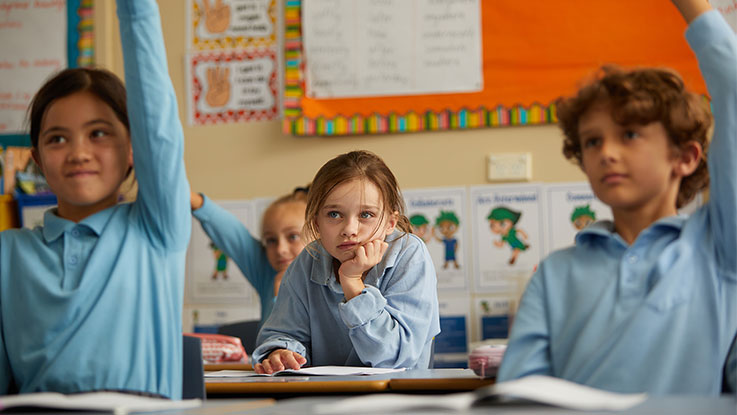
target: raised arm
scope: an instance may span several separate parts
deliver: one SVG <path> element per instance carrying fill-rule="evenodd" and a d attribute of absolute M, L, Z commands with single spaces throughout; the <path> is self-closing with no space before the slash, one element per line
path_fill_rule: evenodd
<path fill-rule="evenodd" d="M 671 0 L 673 4 L 674 4 L 689 25 L 696 18 L 703 13 L 711 9 L 711 5 L 709 4 L 707 0 Z"/>
<path fill-rule="evenodd" d="M 136 204 L 145 230 L 149 232 L 152 241 L 160 243 L 162 247 L 177 250 L 185 249 L 189 240 L 191 225 L 189 205 L 189 186 L 186 178 L 183 159 L 183 133 L 179 118 L 175 93 L 169 76 L 158 7 L 155 1 L 119 0 L 117 4 L 123 55 L 131 138 L 134 156 L 134 165 L 139 189 Z"/>

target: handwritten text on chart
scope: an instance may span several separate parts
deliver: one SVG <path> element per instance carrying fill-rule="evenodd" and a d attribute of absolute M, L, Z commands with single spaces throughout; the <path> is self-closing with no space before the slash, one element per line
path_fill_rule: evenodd
<path fill-rule="evenodd" d="M 303 30 L 306 67 L 307 95 L 320 98 L 359 96 L 394 95 L 473 91 L 482 89 L 481 58 L 480 7 L 478 0 L 311 0 L 302 4 Z"/>
<path fill-rule="evenodd" d="M 1 0 L 0 5 L 0 39 L 9 40 L 0 43 L 0 134 L 23 132 L 26 111 L 33 95 L 48 76 L 66 66 L 66 0 Z"/>

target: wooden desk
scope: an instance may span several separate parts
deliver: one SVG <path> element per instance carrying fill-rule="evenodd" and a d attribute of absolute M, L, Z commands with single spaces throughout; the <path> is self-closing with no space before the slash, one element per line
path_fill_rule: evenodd
<path fill-rule="evenodd" d="M 470 369 L 427 369 L 423 370 L 412 370 L 381 375 L 363 376 L 288 376 L 266 377 L 218 378 L 205 378 L 205 384 L 207 395 L 264 395 L 285 394 L 296 395 L 342 393 L 371 393 L 389 391 L 420 392 L 424 391 L 445 392 L 469 391 L 493 383 L 491 379 L 480 379 Z"/>
<path fill-rule="evenodd" d="M 389 389 L 393 392 L 419 392 L 423 391 L 444 392 L 449 392 L 470 391 L 485 386 L 493 384 L 496 379 L 483 379 L 478 376 L 470 369 L 428 369 L 426 370 L 415 370 L 395 373 L 389 383 Z"/>
<path fill-rule="evenodd" d="M 216 364 L 204 364 L 204 370 L 207 371 L 234 370 L 253 370 L 253 366 L 249 363 L 220 363 Z"/>

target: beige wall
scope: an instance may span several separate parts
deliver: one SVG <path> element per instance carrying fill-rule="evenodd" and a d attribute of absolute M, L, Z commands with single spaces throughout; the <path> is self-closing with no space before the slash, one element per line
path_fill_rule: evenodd
<path fill-rule="evenodd" d="M 492 152 L 528 152 L 532 153 L 533 181 L 545 182 L 578 181 L 585 179 L 579 169 L 565 160 L 561 154 L 561 136 L 556 126 L 509 127 L 446 132 L 338 137 L 295 137 L 281 133 L 281 121 L 254 122 L 223 125 L 190 127 L 186 125 L 185 75 L 186 31 L 185 1 L 180 0 L 159 0 L 170 72 L 180 106 L 180 116 L 183 121 L 186 140 L 185 160 L 192 189 L 204 192 L 216 199 L 239 199 L 263 196 L 274 196 L 290 191 L 295 185 L 310 181 L 319 167 L 336 154 L 355 149 L 368 149 L 380 155 L 394 172 L 403 188 L 488 184 L 486 177 L 486 155 Z M 96 4 L 96 49 L 99 65 L 107 67 L 122 76 L 122 64 L 114 2 L 99 0 Z"/>

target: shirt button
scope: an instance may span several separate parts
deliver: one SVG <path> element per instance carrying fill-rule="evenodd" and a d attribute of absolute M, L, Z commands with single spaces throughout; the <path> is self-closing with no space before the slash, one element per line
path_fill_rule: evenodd
<path fill-rule="evenodd" d="M 77 256 L 71 256 L 69 260 L 70 264 L 74 265 L 77 264 L 78 260 Z"/>
<path fill-rule="evenodd" d="M 80 233 L 78 229 L 77 230 L 76 228 L 72 230 L 72 235 L 75 237 L 79 237 Z"/>
<path fill-rule="evenodd" d="M 637 262 L 638 261 L 638 257 L 635 255 L 630 255 L 628 259 L 631 264 L 633 264 Z"/>

